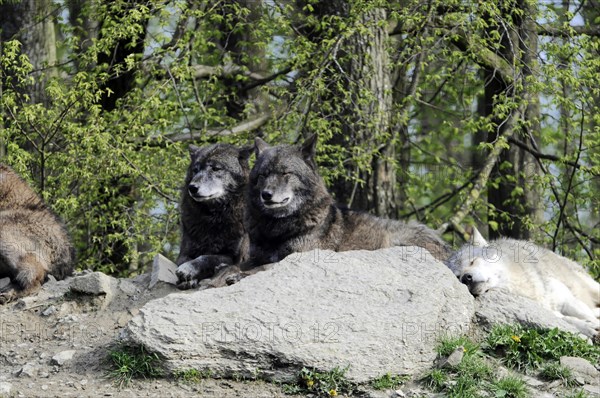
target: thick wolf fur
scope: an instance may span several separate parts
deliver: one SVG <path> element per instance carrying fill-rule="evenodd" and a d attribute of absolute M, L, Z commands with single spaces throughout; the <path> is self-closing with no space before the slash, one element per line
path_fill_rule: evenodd
<path fill-rule="evenodd" d="M 314 158 L 317 136 L 313 135 L 301 146 L 290 146 L 286 145 L 271 147 L 258 137 L 255 142 L 256 162 L 251 171 L 247 202 L 248 210 L 247 222 L 250 239 L 250 261 L 244 264 L 244 269 L 279 261 L 291 253 L 307 251 L 319 248 L 337 251 L 360 250 L 373 250 L 394 246 L 417 246 L 427 249 L 436 259 L 445 260 L 449 254 L 447 246 L 435 232 L 424 225 L 415 222 L 405 223 L 395 220 L 378 218 L 368 214 L 337 207 L 318 172 Z"/>
<path fill-rule="evenodd" d="M 577 263 L 530 242 L 503 238 L 488 243 L 476 229 L 472 243 L 465 245 L 448 260 L 449 266 L 458 278 L 467 285 L 471 293 L 476 296 L 490 289 L 503 289 L 512 293 L 530 298 L 576 326 L 581 332 L 592 337 L 600 327 L 600 285 Z"/>
<path fill-rule="evenodd" d="M 246 259 L 248 248 L 248 240 L 244 225 L 244 198 L 249 172 L 248 159 L 252 149 L 247 147 L 242 149 L 226 144 L 214 144 L 201 148 L 190 146 L 191 161 L 186 176 L 184 186 L 182 190 L 180 206 L 182 239 L 180 253 L 176 263 L 179 267 L 176 273 L 179 279 L 179 288 L 186 289 L 197 287 L 200 280 L 212 277 L 219 266 L 236 264 Z"/>
<path fill-rule="evenodd" d="M 9 277 L 12 282 L 0 292 L 0 305 L 16 298 L 32 294 L 39 290 L 49 274 L 61 280 L 73 272 L 74 251 L 66 230 L 62 223 L 37 194 L 8 166 L 0 164 L 0 278 Z"/>

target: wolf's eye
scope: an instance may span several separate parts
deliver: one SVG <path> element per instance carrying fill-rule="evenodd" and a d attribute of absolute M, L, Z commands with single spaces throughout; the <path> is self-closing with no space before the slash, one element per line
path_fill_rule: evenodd
<path fill-rule="evenodd" d="M 218 165 L 214 164 L 212 165 L 211 166 L 212 170 L 214 171 L 218 171 L 222 170 L 222 167 Z"/>
<path fill-rule="evenodd" d="M 194 165 L 192 169 L 192 172 L 195 174 L 199 172 L 200 170 L 200 166 L 198 165 Z"/>

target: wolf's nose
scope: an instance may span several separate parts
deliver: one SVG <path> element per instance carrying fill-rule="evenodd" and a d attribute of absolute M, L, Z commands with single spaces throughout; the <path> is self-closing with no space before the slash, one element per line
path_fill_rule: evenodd
<path fill-rule="evenodd" d="M 464 274 L 461 278 L 461 282 L 465 284 L 469 284 L 472 283 L 473 279 L 473 278 L 472 274 L 466 273 L 468 274 Z"/>
<path fill-rule="evenodd" d="M 269 201 L 272 199 L 273 195 L 274 194 L 270 191 L 264 190 L 261 193 L 261 198 L 265 201 Z"/>
<path fill-rule="evenodd" d="M 188 187 L 188 191 L 193 195 L 198 193 L 199 187 L 197 185 L 191 184 Z"/>

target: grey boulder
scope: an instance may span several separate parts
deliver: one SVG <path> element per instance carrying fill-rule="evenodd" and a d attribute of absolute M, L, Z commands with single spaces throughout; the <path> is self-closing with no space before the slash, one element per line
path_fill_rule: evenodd
<path fill-rule="evenodd" d="M 389 372 L 393 374 L 414 374 L 429 368 L 436 357 L 435 348 L 440 338 L 449 335 L 461 335 L 468 332 L 474 310 L 474 300 L 464 285 L 460 284 L 448 268 L 421 250 L 409 247 L 396 247 L 375 251 L 332 252 L 319 250 L 291 255 L 267 270 L 248 277 L 229 287 L 173 294 L 147 303 L 126 327 L 125 335 L 131 344 L 143 344 L 147 349 L 160 355 L 170 370 L 210 369 L 216 377 L 241 376 L 254 377 L 258 374 L 267 379 L 284 381 L 294 379 L 303 366 L 323 371 L 348 367 L 346 377 L 357 382 L 365 382 Z"/>

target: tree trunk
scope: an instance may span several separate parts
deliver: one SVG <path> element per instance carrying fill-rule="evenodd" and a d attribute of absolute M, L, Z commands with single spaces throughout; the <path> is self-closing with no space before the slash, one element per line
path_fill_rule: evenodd
<path fill-rule="evenodd" d="M 53 2 L 49 0 L 24 0 L 17 2 L 0 2 L 0 44 L 10 40 L 18 40 L 21 44 L 21 52 L 27 56 L 33 68 L 32 77 L 33 83 L 27 87 L 9 87 L 14 90 L 23 95 L 22 100 L 30 103 L 48 105 L 48 99 L 45 90 L 48 78 L 54 76 L 57 56 L 55 30 L 53 13 Z M 32 174 L 39 183 L 40 189 L 44 190 L 45 182 L 45 155 L 48 150 L 49 138 L 41 128 L 34 131 L 27 131 L 25 148 L 32 153 L 36 153 L 39 160 L 38 164 L 32 165 Z M 5 80 L 0 83 L 7 89 Z M 0 149 L 0 154 L 5 150 Z"/>
<path fill-rule="evenodd" d="M 495 222 L 498 228 L 488 230 L 491 239 L 501 236 L 510 237 L 517 239 L 528 239 L 530 234 L 526 224 L 540 220 L 541 215 L 539 190 L 534 178 L 541 172 L 533 156 L 518 146 L 512 146 L 502 153 L 490 179 L 495 182 L 488 185 L 488 201 L 490 208 L 488 215 L 488 222 Z M 501 56 L 516 67 L 525 76 L 530 76 L 536 71 L 537 43 L 537 35 L 535 29 L 535 9 L 523 1 L 518 4 L 520 10 L 510 9 L 505 10 L 504 20 L 513 20 L 514 28 L 507 30 L 503 27 L 491 25 L 490 29 L 502 32 L 502 43 Z M 524 83 L 523 92 L 515 93 L 513 85 L 507 82 L 493 69 L 486 69 L 484 73 L 485 88 L 483 109 L 485 116 L 492 116 L 494 124 L 499 127 L 496 132 L 488 133 L 488 142 L 493 143 L 499 136 L 504 134 L 506 126 L 503 119 L 495 116 L 498 98 L 503 96 L 523 99 L 530 88 L 526 86 L 526 79 L 522 79 Z M 539 97 L 529 94 L 530 102 L 525 112 L 525 117 L 529 122 L 529 128 L 518 131 L 517 138 L 531 144 L 539 134 Z M 522 11 L 527 19 L 522 19 L 518 11 Z"/>
<path fill-rule="evenodd" d="M 338 202 L 349 205 L 354 208 L 369 211 L 380 216 L 393 217 L 397 216 L 396 190 L 396 174 L 393 160 L 395 155 L 395 137 L 391 135 L 392 93 L 387 46 L 388 36 L 385 23 L 387 16 L 386 10 L 382 8 L 370 7 L 356 18 L 352 13 L 351 5 L 342 0 L 319 2 L 317 11 L 321 17 L 336 15 L 348 20 L 357 27 L 348 38 L 341 38 L 338 54 L 334 54 L 337 64 L 338 70 L 328 76 L 333 87 L 330 100 L 334 103 L 342 132 L 332 138 L 331 143 L 347 148 L 360 148 L 365 151 L 362 164 L 350 160 L 345 166 L 347 175 L 352 175 L 363 183 L 342 178 L 333 181 L 331 189 Z M 337 92 L 335 86 L 341 82 L 344 92 Z M 319 36 L 314 36 L 312 40 L 319 40 Z"/>

